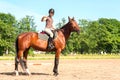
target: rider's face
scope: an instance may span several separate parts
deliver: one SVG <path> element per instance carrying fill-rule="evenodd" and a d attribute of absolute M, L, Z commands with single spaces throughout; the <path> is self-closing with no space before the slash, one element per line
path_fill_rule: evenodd
<path fill-rule="evenodd" d="M 55 14 L 51 12 L 49 14 L 51 17 Z"/>

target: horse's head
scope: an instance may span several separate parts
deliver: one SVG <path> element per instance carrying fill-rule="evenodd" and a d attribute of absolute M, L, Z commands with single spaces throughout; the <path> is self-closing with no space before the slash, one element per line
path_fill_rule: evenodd
<path fill-rule="evenodd" d="M 76 21 L 75 22 L 74 17 L 72 18 L 68 17 L 69 23 L 68 21 L 70 29 L 73 33 L 74 32 L 80 33 L 80 28 Z"/>

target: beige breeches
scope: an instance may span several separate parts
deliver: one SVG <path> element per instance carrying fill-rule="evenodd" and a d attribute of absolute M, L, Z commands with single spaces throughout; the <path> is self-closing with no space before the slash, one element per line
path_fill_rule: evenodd
<path fill-rule="evenodd" d="M 53 37 L 53 33 L 50 28 L 45 28 L 44 31 L 49 34 L 52 39 Z"/>

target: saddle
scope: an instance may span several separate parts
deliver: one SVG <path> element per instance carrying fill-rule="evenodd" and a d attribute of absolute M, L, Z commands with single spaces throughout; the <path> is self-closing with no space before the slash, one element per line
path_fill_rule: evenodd
<path fill-rule="evenodd" d="M 38 33 L 38 37 L 39 39 L 48 41 L 50 36 L 50 35 L 45 32 L 46 31 L 41 31 L 43 32 Z M 56 30 L 52 31 L 53 33 L 53 38 L 54 40 L 57 36 L 57 31 Z"/>

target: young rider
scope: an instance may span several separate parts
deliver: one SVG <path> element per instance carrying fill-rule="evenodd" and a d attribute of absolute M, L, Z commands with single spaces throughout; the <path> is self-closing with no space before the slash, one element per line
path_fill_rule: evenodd
<path fill-rule="evenodd" d="M 52 30 L 56 29 L 53 27 L 53 18 L 52 18 L 54 15 L 54 11 L 55 13 L 54 9 L 50 8 L 52 9 L 49 9 L 48 13 L 50 14 L 47 16 L 43 16 L 41 20 L 42 22 L 45 21 L 46 21 L 46 23 L 44 31 L 50 35 L 50 37 L 48 43 L 48 47 L 50 50 L 51 46 L 50 44 L 53 42 L 53 34 Z"/>

